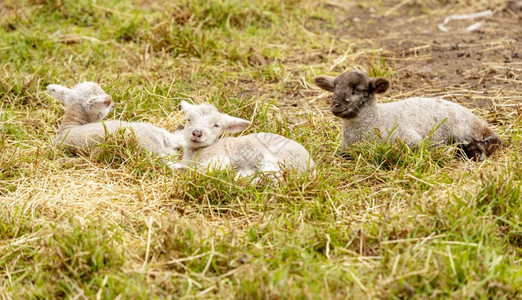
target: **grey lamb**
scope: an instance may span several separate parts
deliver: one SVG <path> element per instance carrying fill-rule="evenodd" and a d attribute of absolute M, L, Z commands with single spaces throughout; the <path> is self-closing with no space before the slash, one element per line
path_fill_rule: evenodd
<path fill-rule="evenodd" d="M 384 139 L 394 140 L 399 139 L 411 146 L 415 146 L 429 137 L 431 142 L 438 143 L 455 143 L 461 145 L 466 155 L 470 158 L 480 161 L 495 151 L 501 145 L 501 141 L 490 128 L 487 122 L 459 104 L 435 98 L 409 98 L 395 102 L 382 104 L 377 102 L 376 94 L 382 94 L 388 90 L 390 83 L 387 79 L 382 77 L 372 78 L 360 71 L 350 71 L 342 74 L 337 77 L 321 76 L 314 78 L 315 84 L 326 91 L 333 92 L 330 110 L 336 116 L 342 118 L 342 147 L 345 149 L 355 142 L 372 138 L 379 136 Z"/>

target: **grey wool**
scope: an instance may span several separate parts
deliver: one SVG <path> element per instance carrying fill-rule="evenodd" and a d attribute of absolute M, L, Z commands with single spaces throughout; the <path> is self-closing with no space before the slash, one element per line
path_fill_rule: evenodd
<path fill-rule="evenodd" d="M 345 150 L 353 143 L 378 137 L 384 139 L 395 140 L 399 139 L 413 147 L 429 137 L 431 143 L 455 143 L 461 145 L 468 157 L 480 161 L 495 151 L 501 144 L 500 138 L 489 128 L 488 122 L 475 115 L 468 109 L 456 103 L 436 98 L 411 98 L 389 103 L 377 103 L 377 95 L 386 92 L 390 86 L 390 82 L 384 77 L 371 78 L 365 73 L 358 71 L 348 71 L 336 77 L 326 76 L 319 76 L 314 79 L 315 84 L 322 89 L 333 93 L 330 109 L 333 114 L 342 119 L 342 146 Z"/>

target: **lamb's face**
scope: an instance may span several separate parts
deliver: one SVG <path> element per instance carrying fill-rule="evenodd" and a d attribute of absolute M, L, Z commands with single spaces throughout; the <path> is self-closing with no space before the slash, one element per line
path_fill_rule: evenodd
<path fill-rule="evenodd" d="M 224 131 L 233 132 L 238 132 L 244 130 L 250 125 L 249 121 L 234 117 L 221 113 L 212 105 L 205 103 L 197 105 L 192 105 L 182 100 L 180 107 L 186 112 L 186 120 L 183 132 L 185 140 L 189 147 L 194 148 L 199 148 L 206 147 L 214 143 Z"/>
<path fill-rule="evenodd" d="M 92 82 L 84 82 L 76 85 L 71 89 L 58 85 L 51 84 L 47 87 L 47 91 L 58 101 L 64 104 L 66 111 L 73 111 L 84 119 L 89 122 L 98 122 L 107 116 L 112 109 L 114 104 L 110 95 L 106 94 L 99 84 Z"/>
<path fill-rule="evenodd" d="M 186 113 L 186 120 L 184 130 L 184 137 L 188 144 L 195 148 L 199 148 L 208 146 L 215 142 L 215 141 L 223 131 L 223 128 L 221 115 L 215 107 L 207 104 L 201 104 L 192 106 Z"/>
<path fill-rule="evenodd" d="M 322 88 L 333 93 L 330 109 L 335 116 L 343 118 L 356 118 L 361 108 L 378 93 L 383 93 L 389 88 L 389 81 L 384 78 L 371 78 L 367 75 L 358 71 L 344 72 L 336 78 L 328 76 L 321 76 L 314 78 L 315 83 Z"/>

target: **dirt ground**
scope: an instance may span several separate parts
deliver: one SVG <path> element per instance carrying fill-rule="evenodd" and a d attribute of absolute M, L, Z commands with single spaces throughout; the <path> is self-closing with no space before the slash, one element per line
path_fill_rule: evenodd
<path fill-rule="evenodd" d="M 502 118 L 503 113 L 520 113 L 520 105 L 522 101 L 522 10 L 514 11 L 506 7 L 491 7 L 492 13 L 489 17 L 470 20 L 451 21 L 447 24 L 448 32 L 440 31 L 437 26 L 446 17 L 460 12 L 450 11 L 441 4 L 420 5 L 415 1 L 403 1 L 378 10 L 374 7 L 344 6 L 337 3 L 327 4 L 332 11 L 337 13 L 339 22 L 349 24 L 344 28 L 330 33 L 341 39 L 356 39 L 365 41 L 354 46 L 355 50 L 360 49 L 374 49 L 374 55 L 383 59 L 387 65 L 391 67 L 393 84 L 386 97 L 398 99 L 410 96 L 441 96 L 449 100 L 465 103 L 468 108 L 480 107 L 490 114 L 486 117 L 493 123 Z M 465 32 L 466 27 L 484 19 L 484 23 L 477 31 Z M 362 55 L 356 61 L 368 69 L 368 55 Z M 471 6 L 466 13 L 475 12 Z"/>

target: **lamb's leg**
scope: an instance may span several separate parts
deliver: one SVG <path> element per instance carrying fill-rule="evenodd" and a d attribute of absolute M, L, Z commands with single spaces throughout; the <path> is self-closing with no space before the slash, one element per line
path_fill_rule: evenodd
<path fill-rule="evenodd" d="M 167 159 L 166 163 L 167 167 L 172 170 L 175 171 L 180 172 L 185 171 L 188 167 L 178 162 L 175 162 L 169 161 Z"/>
<path fill-rule="evenodd" d="M 415 149 L 419 148 L 424 141 L 423 137 L 420 134 L 413 130 L 409 130 L 404 132 L 402 139 L 402 141 L 406 143 L 411 149 Z"/>
<path fill-rule="evenodd" d="M 259 168 L 261 172 L 280 172 L 281 170 L 280 163 L 282 162 L 276 157 L 265 157 L 260 161 Z"/>
<path fill-rule="evenodd" d="M 274 184 L 278 184 L 279 180 L 282 176 L 281 169 L 281 163 L 283 162 L 276 157 L 272 157 L 268 156 L 270 157 L 265 157 L 260 161 L 259 170 L 269 178 L 271 179 Z"/>
<path fill-rule="evenodd" d="M 275 183 L 277 183 L 281 173 L 280 174 L 281 169 L 276 158 L 266 157 L 260 160 L 258 165 L 254 169 L 246 167 L 236 170 L 236 180 L 239 178 L 244 178 L 256 175 L 256 178 L 252 178 L 251 184 L 256 185 L 260 183 L 262 179 L 258 176 L 266 176 L 270 178 Z"/>
<path fill-rule="evenodd" d="M 464 152 L 468 158 L 477 161 L 481 161 L 485 160 L 486 156 L 486 150 L 483 142 L 481 141 L 475 141 L 475 140 L 465 145 L 462 145 Z"/>
<path fill-rule="evenodd" d="M 232 166 L 230 158 L 227 156 L 215 156 L 203 162 L 199 162 L 200 169 L 204 169 L 209 171 L 211 172 L 216 170 L 227 169 L 231 168 Z"/>
<path fill-rule="evenodd" d="M 249 169 L 240 169 L 236 171 L 236 174 L 235 179 L 243 178 L 251 176 L 255 174 L 256 173 L 255 170 Z"/>
<path fill-rule="evenodd" d="M 502 146 L 502 141 L 494 134 L 491 135 L 487 137 L 483 140 L 482 141 L 484 144 L 486 155 L 490 155 L 497 150 Z"/>
<path fill-rule="evenodd" d="M 500 148 L 503 142 L 494 134 L 493 134 L 482 140 L 475 140 L 465 145 L 461 145 L 464 152 L 468 158 L 477 161 L 481 161 L 485 160 L 487 156 L 491 155 L 492 153 Z"/>
<path fill-rule="evenodd" d="M 180 153 L 178 153 L 174 151 L 170 151 L 167 153 L 161 153 L 157 156 L 161 157 L 161 161 L 170 169 L 174 171 L 180 172 L 185 170 L 186 168 L 187 170 L 187 166 L 180 163 L 177 156 Z"/>

